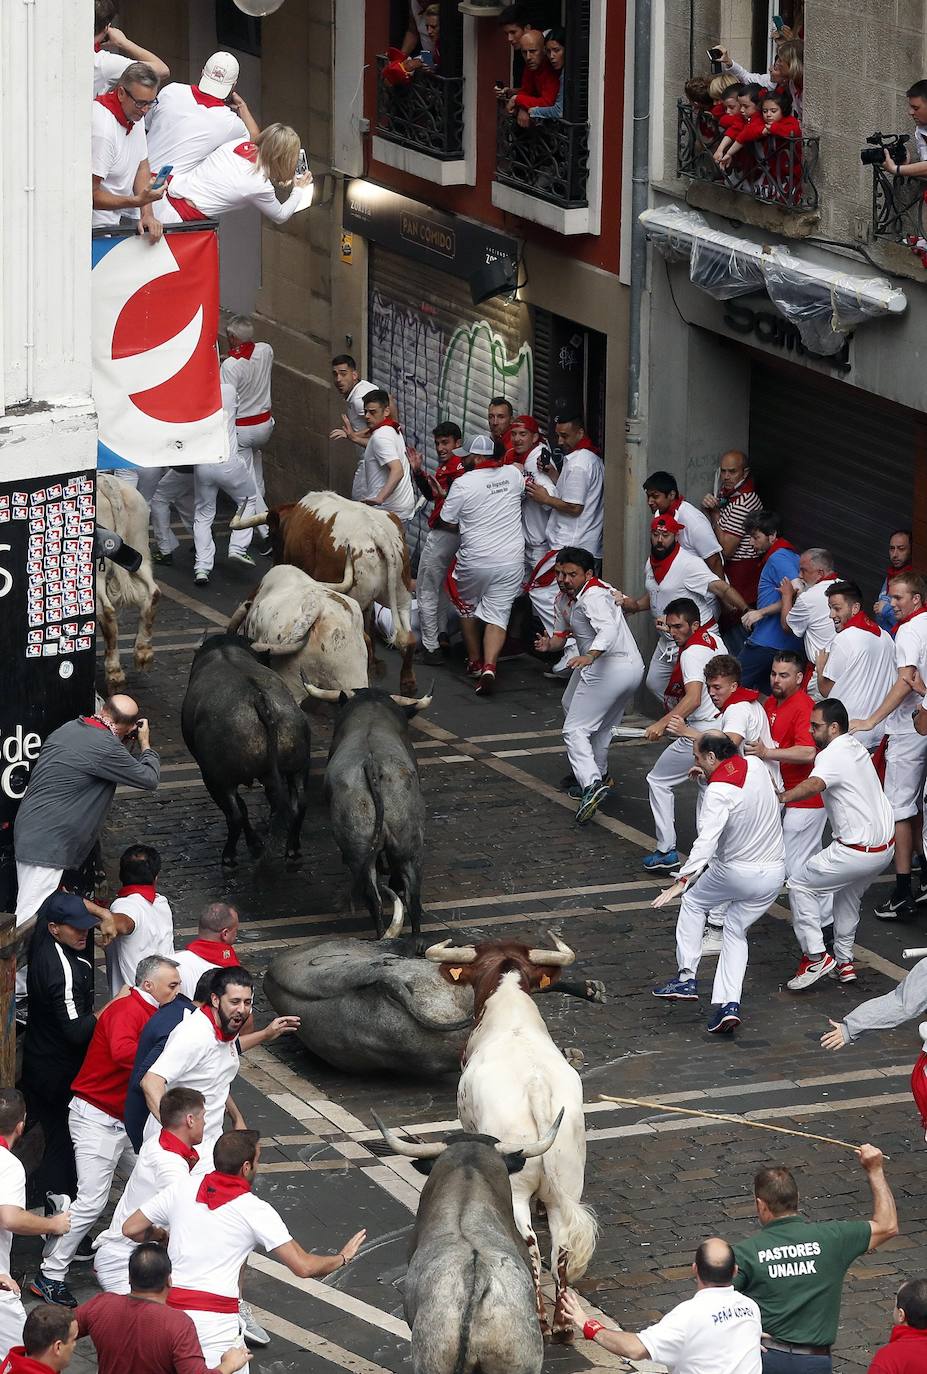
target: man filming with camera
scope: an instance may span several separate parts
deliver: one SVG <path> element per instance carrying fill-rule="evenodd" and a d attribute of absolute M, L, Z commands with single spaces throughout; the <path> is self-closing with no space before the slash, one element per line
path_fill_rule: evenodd
<path fill-rule="evenodd" d="M 14 841 L 18 887 L 16 922 L 20 925 L 34 915 L 45 899 L 59 888 L 64 872 L 82 867 L 101 834 L 118 785 L 155 791 L 160 777 L 160 756 L 151 748 L 149 722 L 140 716 L 137 702 L 122 694 L 109 697 L 97 712 L 65 723 L 47 737 L 34 765 L 15 820 Z"/>
<path fill-rule="evenodd" d="M 915 125 L 914 133 L 916 160 L 909 162 L 897 162 L 901 152 L 897 143 L 884 148 L 884 158 L 881 165 L 886 172 L 893 176 L 927 178 L 927 80 L 921 80 L 912 85 L 906 92 L 909 114 Z M 870 160 L 876 160 L 874 155 Z"/>

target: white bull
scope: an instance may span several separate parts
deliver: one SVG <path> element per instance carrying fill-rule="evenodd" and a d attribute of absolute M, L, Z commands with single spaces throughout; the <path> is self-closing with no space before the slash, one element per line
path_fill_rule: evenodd
<path fill-rule="evenodd" d="M 126 678 L 120 660 L 118 641 L 119 630 L 117 612 L 125 607 L 137 610 L 138 620 L 133 657 L 136 669 L 147 670 L 153 662 L 154 652 L 151 642 L 151 633 L 160 592 L 153 575 L 148 538 L 149 509 L 146 501 L 132 485 L 107 474 L 99 474 L 97 482 L 97 524 L 119 535 L 125 543 L 142 555 L 141 567 L 135 572 L 128 572 L 107 558 L 96 578 L 96 596 L 97 616 L 105 643 L 104 672 L 108 692 L 116 691 L 125 684 Z"/>
<path fill-rule="evenodd" d="M 251 641 L 254 652 L 270 654 L 270 666 L 278 673 L 298 703 L 306 697 L 302 677 L 318 688 L 348 691 L 368 686 L 367 652 L 362 614 L 355 600 L 343 594 L 351 584 L 353 572 L 349 558 L 344 582 L 336 588 L 320 583 L 295 566 L 285 564 L 272 568 L 264 577 L 253 598 L 239 605 L 228 625 L 229 633 L 241 632 Z"/>
<path fill-rule="evenodd" d="M 586 1141 L 581 1079 L 554 1044 L 530 993 L 546 989 L 575 958 L 569 947 L 555 937 L 556 950 L 534 949 L 512 942 L 488 942 L 454 949 L 448 941 L 426 950 L 426 958 L 454 966 L 450 976 L 473 985 L 475 1021 L 464 1055 L 457 1100 L 458 1115 L 464 1130 L 513 1142 L 529 1143 L 547 1134 L 562 1107 L 563 1119 L 555 1141 L 546 1153 L 528 1160 L 523 1170 L 511 1178 L 515 1224 L 529 1248 L 542 1330 L 546 1323 L 540 1286 L 541 1256 L 531 1217 L 531 1204 L 536 1198 L 545 1205 L 551 1239 L 551 1271 L 557 1289 L 552 1331 L 567 1338 L 572 1332 L 561 1306 L 566 1287 L 584 1273 L 596 1246 L 597 1226 L 592 1210 L 581 1202 L 584 1180 Z"/>

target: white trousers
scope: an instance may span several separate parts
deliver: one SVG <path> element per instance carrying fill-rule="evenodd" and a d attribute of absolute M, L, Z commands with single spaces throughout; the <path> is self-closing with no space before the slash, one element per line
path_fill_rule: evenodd
<path fill-rule="evenodd" d="M 232 1314 L 191 1311 L 187 1313 L 193 1321 L 207 1367 L 211 1369 L 218 1366 L 222 1357 L 227 1350 L 244 1344 L 243 1331 L 240 1316 L 236 1313 Z M 242 1374 L 248 1374 L 250 1363 L 243 1366 Z"/>
<path fill-rule="evenodd" d="M 96 1277 L 103 1291 L 127 1295 L 130 1291 L 128 1272 L 128 1265 L 135 1246 L 126 1239 L 121 1243 L 114 1239 L 101 1242 L 95 1249 L 93 1266 Z"/>
<path fill-rule="evenodd" d="M 138 469 L 138 477 L 136 489 L 144 498 L 150 504 L 153 495 L 160 481 L 166 474 L 167 468 L 163 466 L 143 467 Z"/>
<path fill-rule="evenodd" d="M 924 792 L 925 773 L 927 769 L 927 737 L 920 736 L 913 730 L 888 733 L 885 761 L 885 795 L 893 809 L 895 821 L 913 819 L 921 805 Z"/>
<path fill-rule="evenodd" d="M 579 785 L 584 788 L 597 779 L 604 779 L 608 771 L 608 752 L 614 726 L 620 723 L 628 702 L 640 685 L 642 673 L 639 661 L 616 655 L 602 655 L 588 666 L 573 671 L 562 699 L 565 716 L 563 736 L 571 769 Z"/>
<path fill-rule="evenodd" d="M 121 1162 L 128 1173 L 134 1168 L 136 1157 L 122 1122 L 93 1107 L 76 1096 L 71 1102 L 69 1112 L 69 1130 L 73 1141 L 79 1193 L 71 1205 L 71 1228 L 66 1235 L 49 1238 L 43 1252 L 42 1271 L 47 1277 L 63 1281 L 76 1250 L 106 1206 L 115 1173 Z"/>
<path fill-rule="evenodd" d="M 730 1002 L 740 1002 L 748 958 L 747 931 L 768 909 L 776 899 L 785 877 L 785 865 L 725 865 L 712 860 L 700 876 L 684 892 L 676 928 L 676 957 L 680 978 L 695 977 L 700 960 L 703 930 L 708 912 L 726 903 L 721 948 L 711 996 L 712 1004 L 724 1005 Z"/>
<path fill-rule="evenodd" d="M 274 420 L 272 418 L 258 425 L 235 425 L 240 454 L 245 461 L 250 460 L 255 486 L 256 496 L 260 504 L 257 509 L 266 510 L 265 485 L 263 467 L 263 450 L 271 439 L 274 429 Z M 270 536 L 267 524 L 256 527 L 264 540 Z M 247 538 L 244 548 L 249 546 L 254 530 L 243 531 Z"/>
<path fill-rule="evenodd" d="M 250 464 L 237 457 L 223 463 L 198 465 L 194 475 L 195 503 L 193 529 L 195 552 L 195 572 L 211 572 L 214 565 L 216 551 L 212 533 L 212 525 L 215 518 L 218 492 L 222 491 L 233 500 L 237 508 L 244 504 L 244 517 L 255 514 L 257 499 L 254 477 Z M 250 538 L 251 530 L 232 532 L 229 541 L 229 554 L 245 552 Z"/>
<path fill-rule="evenodd" d="M 447 619 L 451 604 L 444 586 L 447 571 L 459 548 L 459 535 L 450 531 L 436 528 L 429 531 L 422 550 L 416 580 L 416 599 L 418 603 L 422 647 L 429 651 L 437 650 L 439 632 L 447 632 Z"/>
<path fill-rule="evenodd" d="M 662 707 L 665 692 L 678 656 L 678 649 L 672 641 L 659 636 L 647 670 L 646 687 L 660 701 Z"/>
<path fill-rule="evenodd" d="M 48 867 L 16 862 L 16 866 L 18 890 L 16 908 L 16 919 L 17 927 L 33 917 L 47 897 L 59 889 L 64 870 Z"/>
<path fill-rule="evenodd" d="M 171 506 L 175 509 L 182 523 L 192 532 L 194 516 L 194 474 L 180 472 L 170 469 L 163 476 L 150 500 L 151 520 L 155 541 L 160 552 L 165 555 L 171 553 L 180 545 L 171 528 Z"/>
<path fill-rule="evenodd" d="M 864 853 L 834 841 L 827 848 L 814 855 L 788 882 L 790 895 L 797 892 L 810 898 L 805 916 L 804 908 L 800 918 L 793 905 L 793 922 L 802 950 L 820 951 L 824 948 L 821 927 L 824 894 L 833 894 L 834 956 L 838 964 L 852 961 L 855 936 L 860 917 L 860 904 L 865 891 L 893 858 L 894 846 L 877 853 Z"/>
<path fill-rule="evenodd" d="M 685 782 L 694 763 L 693 743 L 687 738 L 677 738 L 663 753 L 646 778 L 656 833 L 656 849 L 661 852 L 675 850 L 677 842 L 675 824 L 674 789 Z"/>
<path fill-rule="evenodd" d="M 15 1346 L 22 1346 L 23 1327 L 25 1322 L 26 1314 L 21 1300 L 8 1292 L 3 1292 L 0 1296 L 0 1364 L 4 1363 L 9 1350 Z"/>
<path fill-rule="evenodd" d="M 782 814 L 786 864 L 786 876 L 789 881 L 804 868 L 808 861 L 821 851 L 823 833 L 826 822 L 825 808 L 786 807 Z M 789 898 L 794 932 L 804 955 L 820 954 L 824 948 L 823 942 L 808 947 L 807 940 L 820 937 L 820 929 L 815 933 L 820 912 L 822 926 L 832 922 L 833 895 L 828 893 L 817 896 L 804 889 L 793 890 L 789 887 Z"/>

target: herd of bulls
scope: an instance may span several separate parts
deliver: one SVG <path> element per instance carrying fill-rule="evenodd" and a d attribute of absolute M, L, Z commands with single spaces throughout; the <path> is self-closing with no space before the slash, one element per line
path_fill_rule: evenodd
<path fill-rule="evenodd" d="M 463 947 L 419 945 L 425 816 L 408 722 L 431 698 L 415 698 L 409 561 L 401 525 L 390 515 L 325 491 L 254 519 L 269 524 L 276 564 L 222 633 L 207 637 L 195 652 L 182 711 L 182 736 L 229 828 L 222 863 L 232 866 L 241 834 L 254 855 L 262 849 L 237 788 L 259 780 L 270 804 L 272 835 L 284 838 L 286 859 L 297 860 L 311 760 L 309 705 L 313 699 L 334 701 L 337 711 L 324 786 L 335 837 L 353 881 L 351 902 L 367 906 L 380 938 L 376 941 L 336 940 L 279 956 L 266 974 L 265 991 L 276 1009 L 301 1015 L 300 1036 L 313 1051 L 348 1071 L 443 1073 L 462 1063 L 456 1105 L 463 1130 L 444 1142 L 414 1142 L 381 1125 L 388 1146 L 429 1176 L 421 1195 L 404 1292 L 415 1374 L 540 1374 L 545 1334 L 566 1340 L 572 1334 L 561 1302 L 567 1285 L 583 1275 L 596 1245 L 595 1216 L 583 1202 L 586 1142 L 581 1079 L 549 1034 L 534 997 L 553 989 L 604 1001 L 601 983 L 564 984 L 560 976 L 575 954 L 556 937 L 554 950 L 496 941 Z M 389 608 L 402 664 L 400 696 L 371 688 L 374 601 Z M 541 1289 L 541 1254 L 531 1208 L 539 1202 L 546 1212 L 556 1301 L 549 1321 Z M 156 590 L 146 559 L 140 571 L 138 665 L 144 664 Z M 118 656 L 107 653 L 107 684 L 119 683 Z M 405 912 L 411 920 L 413 939 L 400 937 Z M 392 902 L 393 921 L 385 930 L 384 899 Z M 146 574 L 155 592 L 144 606 Z M 133 604 L 132 593 L 122 589 L 121 604 Z"/>

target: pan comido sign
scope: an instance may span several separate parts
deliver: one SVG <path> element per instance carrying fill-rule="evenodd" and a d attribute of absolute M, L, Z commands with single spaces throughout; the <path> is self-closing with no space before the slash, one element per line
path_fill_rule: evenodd
<path fill-rule="evenodd" d="M 94 238 L 92 246 L 93 391 L 99 422 L 98 464 L 100 468 L 169 466 L 221 461 L 228 456 L 228 440 L 221 402 L 217 340 L 219 299 L 217 238 L 213 228 L 167 233 L 156 244 L 135 233 Z"/>

